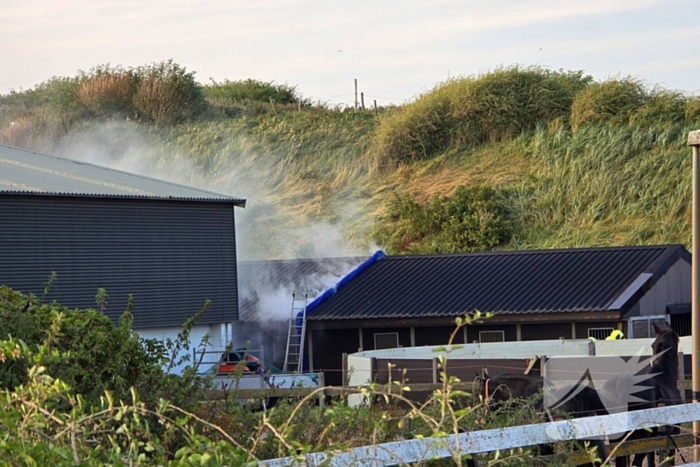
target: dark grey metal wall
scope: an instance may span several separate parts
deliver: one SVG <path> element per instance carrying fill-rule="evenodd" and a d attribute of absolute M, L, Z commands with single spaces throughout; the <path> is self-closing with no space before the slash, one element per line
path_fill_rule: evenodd
<path fill-rule="evenodd" d="M 178 326 L 199 310 L 208 298 L 212 303 L 200 324 L 229 322 L 238 319 L 237 283 L 234 206 L 227 203 L 150 200 L 117 198 L 113 199 L 19 195 L 0 195 L 0 285 L 6 285 L 26 293 L 32 292 L 41 297 L 47 280 L 53 271 L 57 274 L 57 279 L 47 298 L 71 307 L 94 307 L 97 288 L 104 287 L 109 295 L 106 313 L 115 321 L 124 311 L 129 293 L 134 295 L 134 328 Z"/>

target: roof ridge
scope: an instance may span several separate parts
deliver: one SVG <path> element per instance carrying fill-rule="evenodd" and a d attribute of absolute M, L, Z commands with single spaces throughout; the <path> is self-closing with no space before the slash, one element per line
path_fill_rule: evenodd
<path fill-rule="evenodd" d="M 367 258 L 366 256 L 336 256 L 332 257 L 304 258 L 294 258 L 272 259 L 239 260 L 239 263 L 245 263 L 249 264 L 258 263 L 283 263 L 306 262 L 320 262 L 337 260 L 337 261 L 357 259 L 357 260 L 362 259 L 363 260 Z"/>
<path fill-rule="evenodd" d="M 419 259 L 452 258 L 482 256 L 532 255 L 541 255 L 561 253 L 586 252 L 608 251 L 654 249 L 676 249 L 680 247 L 685 247 L 681 244 L 661 244 L 657 245 L 647 245 L 586 247 L 568 248 L 544 249 L 510 250 L 501 250 L 478 252 L 452 253 L 426 254 L 387 255 L 383 260 L 396 260 Z"/>
<path fill-rule="evenodd" d="M 244 203 L 245 199 L 221 193 L 203 189 L 166 180 L 155 178 L 104 166 L 92 163 L 77 160 L 66 157 L 43 153 L 17 147 L 0 144 L 0 148 L 4 148 L 13 151 L 18 151 L 31 154 L 42 157 L 55 159 L 60 161 L 64 161 L 75 164 L 93 167 L 104 171 L 117 173 L 141 179 L 199 192 L 224 198 L 233 201 L 239 201 Z M 13 193 L 20 194 L 31 193 L 26 191 L 6 191 L 3 193 Z"/>

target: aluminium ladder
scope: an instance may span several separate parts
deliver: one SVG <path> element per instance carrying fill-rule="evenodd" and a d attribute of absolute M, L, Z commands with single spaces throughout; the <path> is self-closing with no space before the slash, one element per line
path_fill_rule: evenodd
<path fill-rule="evenodd" d="M 307 294 L 298 297 L 295 291 L 292 295 L 292 304 L 289 325 L 287 344 L 283 371 L 288 372 L 303 372 L 304 351 L 304 347 L 306 320 Z M 297 322 L 297 317 L 300 313 L 300 323 Z"/>

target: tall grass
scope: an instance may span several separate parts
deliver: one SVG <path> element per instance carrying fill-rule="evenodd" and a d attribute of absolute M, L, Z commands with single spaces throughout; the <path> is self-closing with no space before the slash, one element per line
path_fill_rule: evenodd
<path fill-rule="evenodd" d="M 523 227 L 520 237 L 521 247 L 559 247 L 664 243 L 679 243 L 690 244 L 690 208 L 691 182 L 690 159 L 684 142 L 691 127 L 669 124 L 662 127 L 644 129 L 631 125 L 618 127 L 602 126 L 590 126 L 575 132 L 563 130 L 552 133 L 540 128 L 531 138 L 523 138 L 523 146 L 533 161 L 532 177 L 517 185 L 512 198 L 513 208 Z"/>
<path fill-rule="evenodd" d="M 556 119 L 568 119 L 575 93 L 586 86 L 591 79 L 580 72 L 555 72 L 538 67 L 523 68 L 516 67 L 500 68 L 480 76 L 455 79 L 441 84 L 399 112 L 385 118 L 377 130 L 377 143 L 380 154 L 387 160 L 402 163 L 423 159 L 452 147 L 471 147 L 487 142 L 493 143 L 514 137 L 525 131 L 533 130 L 538 123 L 547 123 Z"/>

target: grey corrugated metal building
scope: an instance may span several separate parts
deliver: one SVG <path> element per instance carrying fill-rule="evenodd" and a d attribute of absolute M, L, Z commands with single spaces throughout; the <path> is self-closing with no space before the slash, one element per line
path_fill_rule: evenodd
<path fill-rule="evenodd" d="M 219 325 L 238 320 L 237 276 L 234 207 L 244 207 L 245 200 L 80 162 L 0 145 L 0 284 L 28 293 L 43 295 L 45 283 L 54 272 L 56 279 L 47 297 L 71 307 L 94 307 L 97 288 L 105 288 L 109 296 L 106 313 L 115 320 L 124 310 L 130 293 L 134 298 L 134 329 L 161 329 L 177 327 L 199 310 L 207 299 L 212 302 L 200 325 Z"/>
<path fill-rule="evenodd" d="M 595 337 L 604 338 L 615 329 L 621 329 L 629 337 L 648 337 L 652 320 L 668 320 L 682 336 L 689 333 L 690 273 L 690 253 L 681 245 L 649 246 L 496 252 L 468 254 L 381 257 L 308 312 L 307 352 L 314 370 L 328 372 L 326 380 L 336 384 L 332 377 L 340 367 L 342 353 L 401 346 L 442 345 L 455 328 L 454 318 L 478 310 L 496 314 L 482 324 L 466 326 L 455 338 L 460 343 Z"/>

